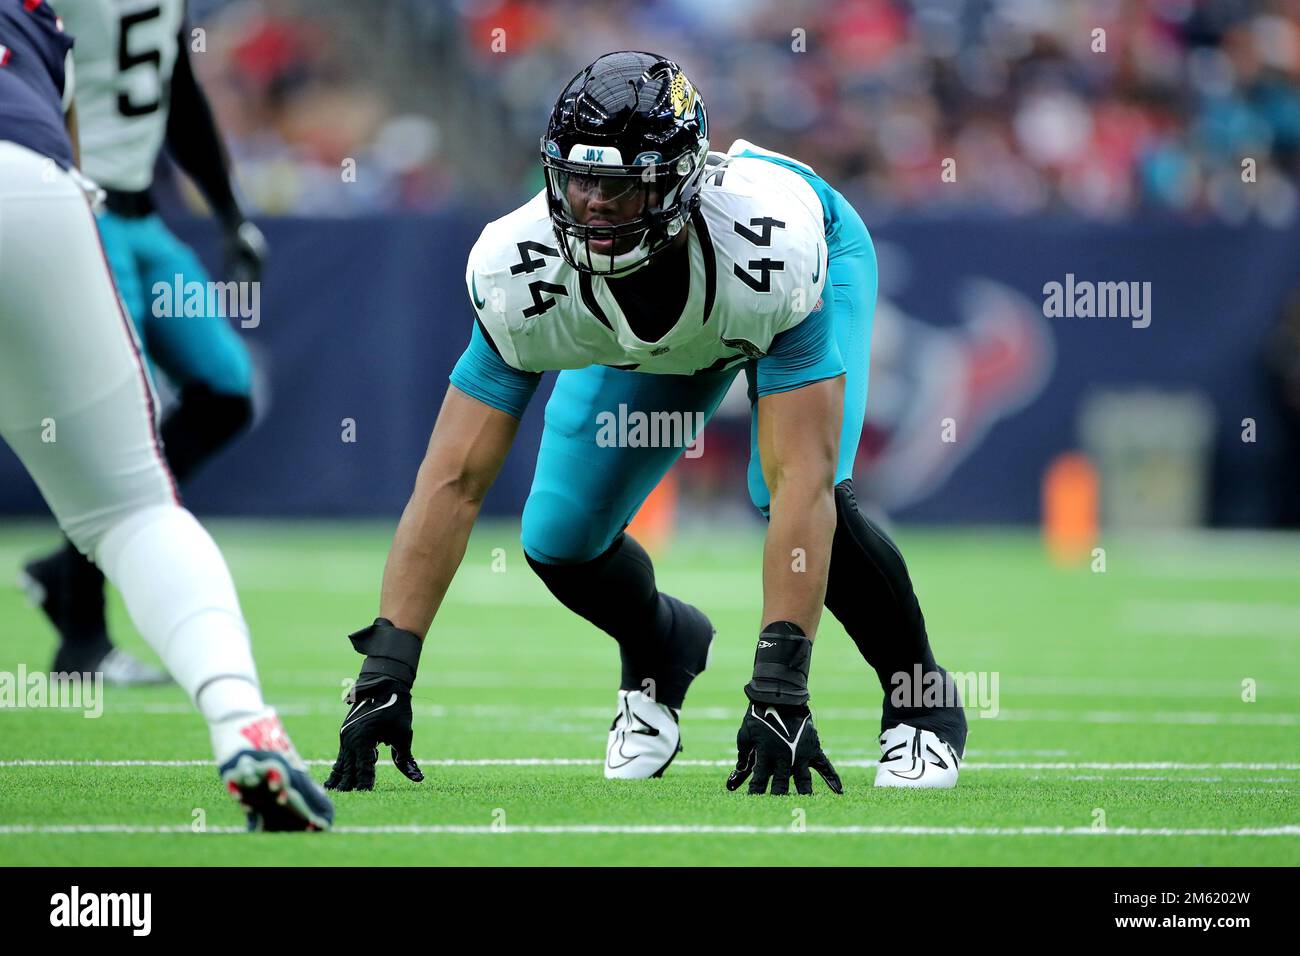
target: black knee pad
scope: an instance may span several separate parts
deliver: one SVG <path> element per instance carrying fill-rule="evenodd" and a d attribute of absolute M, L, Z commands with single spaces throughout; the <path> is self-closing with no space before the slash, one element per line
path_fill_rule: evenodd
<path fill-rule="evenodd" d="M 207 385 L 189 385 L 182 390 L 180 403 L 168 414 L 162 424 L 161 435 L 168 464 L 177 480 L 184 481 L 207 459 L 227 443 L 253 420 L 253 405 L 250 395 L 213 392 Z"/>
<path fill-rule="evenodd" d="M 704 669 L 714 628 L 700 610 L 658 590 L 650 557 L 636 540 L 623 532 L 605 552 L 590 561 L 573 564 L 550 564 L 537 561 L 525 553 L 529 565 L 562 604 L 614 638 L 620 646 L 622 690 L 647 690 L 646 679 L 654 680 L 654 697 L 667 706 L 680 708 L 692 680 Z"/>
<path fill-rule="evenodd" d="M 605 552 L 591 560 L 572 564 L 553 564 L 537 561 L 524 552 L 529 565 L 561 603 L 599 628 L 617 637 L 619 632 L 647 628 L 652 624 L 654 603 L 658 595 L 652 561 L 640 544 L 626 534 L 620 534 Z"/>

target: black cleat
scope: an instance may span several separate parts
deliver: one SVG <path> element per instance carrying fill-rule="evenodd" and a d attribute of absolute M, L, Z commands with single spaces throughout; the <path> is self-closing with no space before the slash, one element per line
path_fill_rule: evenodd
<path fill-rule="evenodd" d="M 66 548 L 24 564 L 18 580 L 30 603 L 41 610 L 59 635 L 60 643 L 51 667 L 53 673 L 102 673 L 106 682 L 118 686 L 144 686 L 171 683 L 171 677 L 164 671 L 114 647 L 108 635 L 105 618 L 102 574 L 84 558 Z"/>
<path fill-rule="evenodd" d="M 305 770 L 295 769 L 283 753 L 244 749 L 220 767 L 220 773 L 227 790 L 246 813 L 249 831 L 279 832 L 328 830 L 332 824 L 334 813 L 333 805 L 320 786 Z"/>

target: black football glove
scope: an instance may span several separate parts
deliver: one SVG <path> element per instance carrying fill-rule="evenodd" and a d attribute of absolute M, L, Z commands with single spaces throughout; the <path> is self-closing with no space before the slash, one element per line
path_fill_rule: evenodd
<path fill-rule="evenodd" d="M 770 795 L 788 795 L 792 775 L 798 794 L 813 794 L 811 770 L 816 770 L 835 794 L 844 792 L 841 779 L 824 752 L 808 706 L 775 705 L 751 702 L 737 736 L 738 763 L 727 779 L 727 790 L 735 791 L 749 778 L 749 794 L 766 794 L 771 780 Z"/>
<path fill-rule="evenodd" d="M 339 754 L 325 783 L 327 790 L 373 790 L 379 743 L 389 744 L 394 765 L 411 781 L 420 782 L 425 778 L 411 753 L 413 732 L 412 725 L 411 688 L 415 679 L 422 642 L 414 633 L 397 628 L 388 620 L 378 617 L 371 626 L 349 636 L 357 652 L 367 655 L 350 697 L 351 707 L 340 729 Z"/>
<path fill-rule="evenodd" d="M 750 702 L 737 735 L 737 763 L 726 783 L 728 791 L 735 791 L 749 778 L 749 794 L 767 794 L 770 780 L 772 795 L 788 795 L 792 775 L 798 794 L 813 794 L 811 770 L 816 770 L 835 794 L 844 792 L 841 779 L 823 750 L 808 705 L 807 677 L 812 645 L 798 626 L 788 622 L 777 622 L 768 626 L 760 636 L 755 658 L 754 677 L 744 690 Z"/>
<path fill-rule="evenodd" d="M 258 227 L 250 221 L 244 220 L 230 226 L 224 230 L 223 241 L 223 257 L 227 275 L 235 282 L 255 282 L 260 280 L 263 269 L 263 265 L 268 253 L 268 245 L 264 236 Z"/>

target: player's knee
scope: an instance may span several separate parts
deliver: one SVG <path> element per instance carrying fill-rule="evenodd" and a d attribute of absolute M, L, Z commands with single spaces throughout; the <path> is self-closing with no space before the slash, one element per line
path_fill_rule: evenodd
<path fill-rule="evenodd" d="M 171 478 L 160 461 L 154 460 L 109 484 L 104 484 L 91 500 L 79 499 L 74 503 L 61 495 L 51 496 L 50 503 L 63 532 L 79 551 L 98 563 L 97 556 L 103 542 L 115 529 L 126 525 L 141 514 L 163 508 L 179 508 Z"/>
<path fill-rule="evenodd" d="M 149 621 L 153 633 L 170 635 L 186 620 L 200 613 L 212 613 L 235 623 L 236 630 L 244 630 L 234 586 L 217 545 L 191 512 L 175 502 L 141 508 L 122 518 L 103 534 L 93 553 L 94 561 L 123 594 L 133 619 Z M 223 624 L 215 633 L 229 627 Z"/>
<path fill-rule="evenodd" d="M 111 503 L 80 514 L 59 514 L 61 528 L 74 546 L 102 568 L 101 555 L 104 551 L 104 542 L 114 535 L 120 536 L 165 509 L 181 510 L 174 497 L 158 489 L 141 488 L 137 493 L 124 493 L 120 490 Z"/>
<path fill-rule="evenodd" d="M 619 529 L 607 527 L 588 510 L 583 509 L 579 503 L 566 496 L 549 492 L 534 492 L 527 500 L 522 517 L 521 540 L 525 553 L 534 561 L 544 564 L 574 564 L 591 560 L 608 549 Z"/>

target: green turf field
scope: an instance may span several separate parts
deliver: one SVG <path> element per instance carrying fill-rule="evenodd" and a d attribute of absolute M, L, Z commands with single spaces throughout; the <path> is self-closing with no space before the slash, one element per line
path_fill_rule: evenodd
<path fill-rule="evenodd" d="M 661 587 L 707 609 L 719 630 L 711 668 L 695 683 L 682 718 L 684 751 L 663 781 L 605 782 L 600 765 L 618 681 L 614 642 L 555 604 L 527 567 L 511 527 L 480 528 L 429 641 L 416 690 L 416 747 L 428 778 L 411 785 L 382 757 L 376 792 L 337 796 L 337 832 L 324 835 L 237 835 L 242 819 L 209 766 L 206 730 L 177 689 L 107 690 L 102 718 L 56 709 L 0 709 L 0 864 L 844 864 L 1294 865 L 1300 862 L 1300 538 L 1213 535 L 1107 541 L 1106 573 L 1052 569 L 1032 533 L 902 530 L 897 537 L 911 566 L 939 659 L 951 670 L 997 672 L 999 714 L 988 719 L 971 710 L 968 756 L 956 791 L 876 791 L 872 786 L 880 696 L 876 682 L 839 626 L 828 616 L 817 640 L 811 683 L 820 736 L 845 779 L 846 793 L 781 798 L 728 794 L 724 787 L 759 621 L 759 531 L 681 537 L 659 561 Z M 212 524 L 242 593 L 266 694 L 322 780 L 336 748 L 342 686 L 359 664 L 344 635 L 373 618 L 390 525 Z M 23 558 L 53 540 L 48 526 L 8 527 L 0 535 L 0 672 L 48 667 L 53 635 L 11 584 Z M 153 659 L 114 602 L 111 617 L 124 646 Z M 495 548 L 504 548 L 505 572 L 493 571 Z M 1242 700 L 1246 680 L 1254 681 L 1256 700 Z"/>

